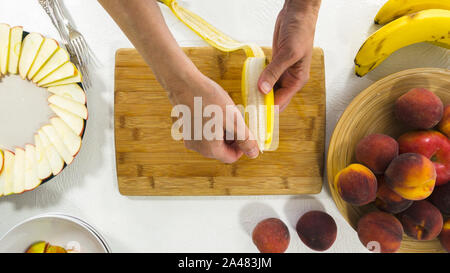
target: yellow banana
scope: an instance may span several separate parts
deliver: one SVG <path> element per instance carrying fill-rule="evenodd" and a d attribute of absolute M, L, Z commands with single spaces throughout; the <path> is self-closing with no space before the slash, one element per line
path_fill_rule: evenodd
<path fill-rule="evenodd" d="M 380 25 L 388 23 L 405 15 L 415 13 L 423 10 L 432 9 L 441 9 L 450 10 L 450 0 L 388 0 L 379 11 L 374 20 L 376 24 L 380 24 Z"/>
<path fill-rule="evenodd" d="M 236 41 L 214 27 L 197 15 L 179 5 L 176 0 L 157 0 L 169 7 L 176 17 L 207 42 L 207 43 L 221 51 L 226 52 L 230 52 L 240 50 L 244 50 L 248 60 L 245 61 L 242 76 L 242 94 L 244 107 L 254 106 L 256 117 L 250 120 L 247 115 L 246 121 L 249 127 L 256 139 L 261 151 L 270 149 L 273 137 L 274 123 L 274 95 L 273 90 L 265 96 L 259 92 L 257 84 L 259 76 L 266 65 L 266 57 L 263 51 L 258 45 L 247 43 L 243 43 Z"/>
<path fill-rule="evenodd" d="M 355 59 L 356 71 L 357 76 L 363 76 L 375 68 L 394 52 L 399 49 L 415 43 L 424 42 L 434 42 L 449 46 L 450 44 L 450 10 L 431 9 L 404 16 L 386 25 L 370 36 L 362 46 L 357 54 Z"/>

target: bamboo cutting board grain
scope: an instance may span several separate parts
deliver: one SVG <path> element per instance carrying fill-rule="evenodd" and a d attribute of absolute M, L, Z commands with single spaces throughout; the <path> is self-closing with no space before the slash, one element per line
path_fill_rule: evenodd
<path fill-rule="evenodd" d="M 280 144 L 276 151 L 263 153 L 258 159 L 252 160 L 243 157 L 235 164 L 224 164 L 212 159 L 207 159 L 196 153 L 186 149 L 182 141 L 174 141 L 171 136 L 172 119 L 170 115 L 172 109 L 165 90 L 159 85 L 150 69 L 135 49 L 121 49 L 117 51 L 115 73 L 115 136 L 117 171 L 120 194 L 138 196 L 147 195 L 166 196 L 227 195 L 315 194 L 321 191 L 323 179 L 325 124 L 325 84 L 323 51 L 316 47 L 312 61 L 310 81 L 294 98 L 286 110 L 280 114 Z M 201 71 L 223 87 L 237 104 L 241 104 L 241 73 L 245 56 L 243 52 L 223 53 L 209 47 L 194 47 L 183 49 Z M 271 56 L 271 49 L 263 48 L 267 55 Z"/>

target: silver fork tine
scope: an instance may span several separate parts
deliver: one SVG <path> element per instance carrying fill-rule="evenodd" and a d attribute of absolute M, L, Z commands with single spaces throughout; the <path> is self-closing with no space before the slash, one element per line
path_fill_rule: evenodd
<path fill-rule="evenodd" d="M 79 39 L 74 39 L 72 42 L 72 47 L 73 47 L 78 58 L 78 61 L 83 78 L 83 82 L 85 82 L 87 87 L 89 88 L 91 84 L 89 76 L 87 72 L 86 67 L 87 66 L 86 61 L 80 51 L 80 48 Z"/>

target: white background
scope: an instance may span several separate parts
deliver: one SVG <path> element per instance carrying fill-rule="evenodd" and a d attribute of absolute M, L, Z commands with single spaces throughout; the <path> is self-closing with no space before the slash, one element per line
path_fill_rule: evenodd
<path fill-rule="evenodd" d="M 126 197 L 119 194 L 115 172 L 113 121 L 114 80 L 114 55 L 117 49 L 132 46 L 120 30 L 95 0 L 64 0 L 78 28 L 85 36 L 102 65 L 93 72 L 94 86 L 88 93 L 90 116 L 82 150 L 74 163 L 55 179 L 32 192 L 0 199 L 0 236 L 19 221 L 35 215 L 47 212 L 62 212 L 80 217 L 95 226 L 106 238 L 113 252 L 257 252 L 251 240 L 250 233 L 256 223 L 264 218 L 273 216 L 278 217 L 287 223 L 291 232 L 291 242 L 287 252 L 311 252 L 301 242 L 295 232 L 295 222 L 305 212 L 312 209 L 325 210 L 335 218 L 338 226 L 338 235 L 336 243 L 328 252 L 364 252 L 356 234 L 340 215 L 331 198 L 326 183 L 321 194 L 312 196 L 196 197 Z M 373 18 L 385 0 L 324 0 L 320 13 L 315 44 L 325 50 L 327 98 L 327 143 L 339 117 L 352 98 L 374 81 L 388 74 L 408 68 L 427 66 L 449 67 L 448 54 L 442 49 L 426 44 L 413 45 L 394 54 L 383 65 L 363 79 L 357 78 L 353 72 L 353 60 L 357 51 L 368 35 L 377 29 L 373 24 Z M 188 0 L 181 3 L 236 39 L 270 46 L 276 16 L 281 8 L 283 0 Z M 0 8 L 0 21 L 13 25 L 22 25 L 26 31 L 36 31 L 48 36 L 58 38 L 57 33 L 36 0 L 2 1 Z M 170 28 L 181 46 L 206 45 L 171 14 L 167 8 L 163 7 L 163 13 Z M 16 117 L 0 109 L 0 115 L 9 115 L 12 120 Z M 9 128 L 0 127 L 0 134 Z"/>

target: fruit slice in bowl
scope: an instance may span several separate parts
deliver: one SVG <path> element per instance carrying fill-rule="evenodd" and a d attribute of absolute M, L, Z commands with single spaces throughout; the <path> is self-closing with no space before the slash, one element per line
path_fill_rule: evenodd
<path fill-rule="evenodd" d="M 22 148 L 16 148 L 15 151 L 14 169 L 13 170 L 14 172 L 13 177 L 14 175 L 13 186 L 13 193 L 15 194 L 19 194 L 24 192 L 25 186 L 25 150 Z"/>
<path fill-rule="evenodd" d="M 69 152 L 72 156 L 76 156 L 80 150 L 81 148 L 81 137 L 73 132 L 71 129 L 61 118 L 57 117 L 53 117 L 50 121 L 55 130 L 58 135 L 62 140 L 64 144 L 67 148 Z"/>
<path fill-rule="evenodd" d="M 52 125 L 46 125 L 41 128 L 43 132 L 48 138 L 51 143 L 55 148 L 55 149 L 59 155 L 64 161 L 67 165 L 71 164 L 73 162 L 74 158 L 71 154 L 66 146 Z"/>
<path fill-rule="evenodd" d="M 51 87 L 65 85 L 75 83 L 81 83 L 82 81 L 82 77 L 81 73 L 78 72 L 80 71 L 75 71 L 77 72 L 74 76 L 64 79 L 47 84 L 42 86 L 43 87 L 47 87 L 45 88 Z"/>
<path fill-rule="evenodd" d="M 56 149 L 50 141 L 49 139 L 42 129 L 38 130 L 38 135 L 42 144 L 42 146 L 45 152 L 45 156 L 46 156 L 51 168 L 53 175 L 57 175 L 61 172 L 64 167 L 64 161 L 57 151 Z"/>
<path fill-rule="evenodd" d="M 56 115 L 62 119 L 73 131 L 76 135 L 81 136 L 83 134 L 85 126 L 85 122 L 83 119 L 76 115 L 56 105 L 50 103 L 49 107 L 54 111 Z"/>
<path fill-rule="evenodd" d="M 36 161 L 37 163 L 38 178 L 42 180 L 45 180 L 52 176 L 52 171 L 49 160 L 47 158 L 44 146 L 38 134 L 37 133 L 34 137 L 36 147 L 35 150 Z"/>
<path fill-rule="evenodd" d="M 0 175 L 0 184 L 2 184 L 3 191 L 2 194 L 4 196 L 10 195 L 14 193 L 14 166 L 15 156 L 13 152 L 6 150 L 4 152 L 4 164 L 2 173 Z"/>
<path fill-rule="evenodd" d="M 70 84 L 55 86 L 50 87 L 47 89 L 49 92 L 59 96 L 67 98 L 82 104 L 86 104 L 86 95 L 83 89 L 77 84 L 73 83 L 71 84 Z"/>
<path fill-rule="evenodd" d="M 9 51 L 8 72 L 12 74 L 17 74 L 18 72 L 18 68 L 19 60 L 21 52 L 23 33 L 23 27 L 17 26 L 12 28 L 11 27 L 10 38 Z"/>
<path fill-rule="evenodd" d="M 70 61 L 70 57 L 68 53 L 65 49 L 60 47 L 57 50 L 54 54 L 38 72 L 32 79 L 33 83 L 37 83 L 43 79 L 48 75 L 66 63 Z"/>
<path fill-rule="evenodd" d="M 38 163 L 36 155 L 36 150 L 35 146 L 31 144 L 27 144 L 25 147 L 25 181 L 24 190 L 27 191 L 33 190 L 41 184 L 41 180 L 38 176 Z"/>
<path fill-rule="evenodd" d="M 57 41 L 53 39 L 49 38 L 45 38 L 40 49 L 39 50 L 31 67 L 28 73 L 27 74 L 27 79 L 30 80 L 35 76 L 48 60 L 52 57 L 54 53 L 58 50 L 59 46 Z"/>
<path fill-rule="evenodd" d="M 6 75 L 8 68 L 8 60 L 10 33 L 10 26 L 7 24 L 0 24 L 0 74 Z"/>
<path fill-rule="evenodd" d="M 57 95 L 53 95 L 49 97 L 48 101 L 52 104 L 57 106 L 75 115 L 85 120 L 88 118 L 88 112 L 86 106 L 73 100 L 62 97 Z"/>
<path fill-rule="evenodd" d="M 35 33 L 30 33 L 23 39 L 21 54 L 19 62 L 19 73 L 22 79 L 26 79 L 27 75 L 31 68 L 36 56 L 39 51 L 44 40 L 44 38 L 41 34 Z"/>
<path fill-rule="evenodd" d="M 38 86 L 50 85 L 50 84 L 76 76 L 79 73 L 76 67 L 73 63 L 69 62 L 67 62 L 48 75 L 38 82 Z"/>

